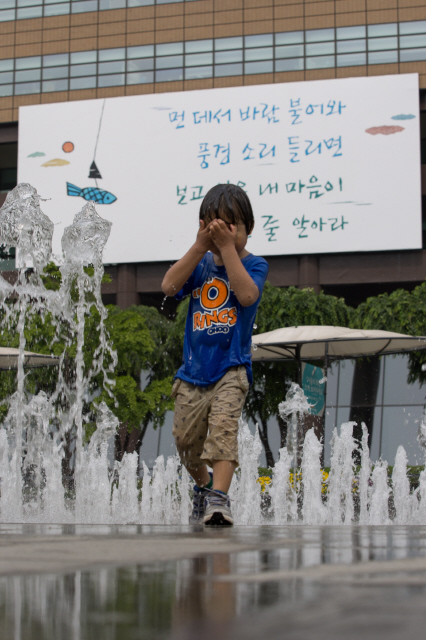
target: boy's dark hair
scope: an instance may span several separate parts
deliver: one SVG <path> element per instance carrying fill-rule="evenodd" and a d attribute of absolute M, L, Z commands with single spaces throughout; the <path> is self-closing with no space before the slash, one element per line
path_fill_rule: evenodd
<path fill-rule="evenodd" d="M 252 232 L 254 225 L 254 217 L 250 201 L 244 190 L 237 186 L 232 184 L 218 184 L 209 190 L 201 203 L 199 215 L 200 220 L 220 218 L 220 214 L 225 215 L 229 220 L 231 224 L 243 223 L 246 229 L 248 235 Z"/>

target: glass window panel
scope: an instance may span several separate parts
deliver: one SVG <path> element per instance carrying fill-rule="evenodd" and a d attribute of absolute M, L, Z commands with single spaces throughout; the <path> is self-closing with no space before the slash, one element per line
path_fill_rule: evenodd
<path fill-rule="evenodd" d="M 127 72 L 145 71 L 154 70 L 154 58 L 145 58 L 147 59 L 133 60 L 127 60 Z"/>
<path fill-rule="evenodd" d="M 183 56 L 167 56 L 165 57 L 156 59 L 156 69 L 161 69 L 174 68 L 183 66 Z"/>
<path fill-rule="evenodd" d="M 42 70 L 39 69 L 35 70 L 19 71 L 15 71 L 15 82 L 27 82 L 36 81 L 41 79 L 41 71 Z"/>
<path fill-rule="evenodd" d="M 329 29 L 324 29 L 310 30 L 306 31 L 305 37 L 307 42 L 317 42 L 330 41 L 334 40 L 335 36 L 334 32 L 334 28 Z"/>
<path fill-rule="evenodd" d="M 15 95 L 23 95 L 36 93 L 40 93 L 40 82 L 28 82 L 30 83 L 16 84 L 15 85 Z"/>
<path fill-rule="evenodd" d="M 403 22 L 399 23 L 399 31 L 400 35 L 405 35 L 417 33 L 426 33 L 426 20 L 422 21 L 410 22 Z"/>
<path fill-rule="evenodd" d="M 283 59 L 275 61 L 275 72 L 295 71 L 304 70 L 304 58 L 291 58 L 289 59 Z"/>
<path fill-rule="evenodd" d="M 261 35 L 255 35 L 245 36 L 245 47 L 247 48 L 273 46 L 273 34 L 263 34 Z"/>
<path fill-rule="evenodd" d="M 211 65 L 213 62 L 213 53 L 205 53 L 203 54 L 199 54 L 185 55 L 185 66 L 187 67 L 207 65 Z"/>
<path fill-rule="evenodd" d="M 298 44 L 304 42 L 304 31 L 296 31 L 298 32 L 278 33 L 275 34 L 275 45 L 281 45 Z"/>
<path fill-rule="evenodd" d="M 69 0 L 44 0 L 44 5 L 54 4 L 59 3 L 69 2 Z"/>
<path fill-rule="evenodd" d="M 42 92 L 68 91 L 68 79 L 61 79 L 59 80 L 50 80 L 42 82 Z"/>
<path fill-rule="evenodd" d="M 243 64 L 227 64 L 215 66 L 215 77 L 220 77 L 233 76 L 242 75 L 243 71 Z"/>
<path fill-rule="evenodd" d="M 127 58 L 148 58 L 154 56 L 154 45 L 147 45 L 143 46 L 127 47 Z"/>
<path fill-rule="evenodd" d="M 37 6 L 35 7 L 31 7 L 27 8 L 17 9 L 17 18 L 18 20 L 22 19 L 26 19 L 37 18 L 42 17 L 43 7 L 41 6 Z"/>
<path fill-rule="evenodd" d="M 185 53 L 196 53 L 209 52 L 213 51 L 213 39 L 208 39 L 206 40 L 202 40 L 187 42 L 185 44 Z"/>
<path fill-rule="evenodd" d="M 317 55 L 334 54 L 335 48 L 334 42 L 328 42 L 330 43 L 310 44 L 305 44 L 306 51 L 306 55 Z"/>
<path fill-rule="evenodd" d="M 366 38 L 361 40 L 345 40 L 337 42 L 337 53 L 345 53 L 362 52 L 366 50 Z"/>
<path fill-rule="evenodd" d="M 130 85 L 140 84 L 153 83 L 154 81 L 154 75 L 153 71 L 146 71 L 148 72 L 131 73 L 127 75 L 127 84 Z"/>
<path fill-rule="evenodd" d="M 82 52 L 71 53 L 71 64 L 75 64 L 92 63 L 97 61 L 97 51 L 84 51 Z"/>
<path fill-rule="evenodd" d="M 99 62 L 104 62 L 116 60 L 124 60 L 126 56 L 126 51 L 124 47 L 122 48 L 118 48 L 101 50 L 97 53 L 99 53 Z"/>
<path fill-rule="evenodd" d="M 116 9 L 125 8 L 126 6 L 126 0 L 99 0 L 99 10 L 105 10 Z"/>
<path fill-rule="evenodd" d="M 337 57 L 337 67 L 354 66 L 360 66 L 366 64 L 366 53 L 353 53 L 355 54 L 339 55 Z"/>
<path fill-rule="evenodd" d="M 4 72 L 0 73 L 0 84 L 13 83 L 13 71 L 8 71 L 10 72 Z"/>
<path fill-rule="evenodd" d="M 145 6 L 152 5 L 155 3 L 154 0 L 128 0 L 128 7 L 132 7 Z"/>
<path fill-rule="evenodd" d="M 399 40 L 399 44 L 400 48 L 409 48 L 426 47 L 426 34 L 424 35 L 402 36 Z"/>
<path fill-rule="evenodd" d="M 87 89 L 96 88 L 96 77 L 85 77 L 81 78 L 70 79 L 70 89 L 72 90 Z"/>
<path fill-rule="evenodd" d="M 15 70 L 41 68 L 41 56 L 33 56 L 35 57 L 19 58 L 15 59 Z"/>
<path fill-rule="evenodd" d="M 342 360 L 339 364 L 340 369 L 339 371 L 338 402 L 338 406 L 350 406 L 352 389 L 352 383 L 354 374 L 355 362 L 354 360 Z"/>
<path fill-rule="evenodd" d="M 124 73 L 120 74 L 108 75 L 98 77 L 98 87 L 102 87 L 119 86 L 125 84 L 125 77 Z"/>
<path fill-rule="evenodd" d="M 125 71 L 125 60 L 121 61 L 100 63 L 98 65 L 98 73 L 103 74 L 110 73 L 108 74 L 117 73 L 121 73 Z"/>
<path fill-rule="evenodd" d="M 215 51 L 222 51 L 230 49 L 239 49 L 243 47 L 243 37 L 232 37 L 230 38 L 221 38 L 215 39 Z"/>
<path fill-rule="evenodd" d="M 304 52 L 304 48 L 302 43 L 302 45 L 286 46 L 275 47 L 275 58 L 285 58 L 298 57 L 303 56 Z"/>
<path fill-rule="evenodd" d="M 17 6 L 20 7 L 27 7 L 39 5 L 43 4 L 43 0 L 17 0 Z M 1 7 L 1 2 L 0 5 Z"/>
<path fill-rule="evenodd" d="M 9 85 L 0 85 L 0 97 L 5 97 L 14 95 L 13 94 L 13 85 L 11 84 Z"/>
<path fill-rule="evenodd" d="M 213 66 L 204 66 L 202 67 L 190 67 L 185 70 L 185 80 L 194 79 L 211 78 L 213 75 Z"/>
<path fill-rule="evenodd" d="M 58 67 L 43 69 L 43 80 L 51 80 L 55 79 L 68 77 L 69 69 L 68 65 L 63 67 Z"/>
<path fill-rule="evenodd" d="M 319 56 L 312 58 L 306 58 L 306 69 L 331 68 L 335 66 L 335 56 Z"/>
<path fill-rule="evenodd" d="M 402 50 L 400 52 L 400 62 L 406 62 L 426 60 L 426 48 L 422 49 Z"/>
<path fill-rule="evenodd" d="M 383 412 L 382 442 L 381 453 L 382 458 L 387 461 L 390 465 L 394 464 L 396 453 L 399 446 L 403 446 L 407 454 L 409 465 L 415 465 L 424 464 L 424 452 L 419 446 L 416 439 L 418 428 L 418 422 L 422 416 L 422 406 L 406 408 L 400 407 L 384 407 Z"/>
<path fill-rule="evenodd" d="M 409 371 L 408 368 L 409 356 L 404 354 L 399 354 L 395 356 L 384 356 L 385 362 L 385 383 L 383 400 L 384 404 L 393 405 L 416 404 L 424 404 L 425 400 L 425 388 L 417 382 L 413 384 L 408 384 L 407 379 Z"/>
<path fill-rule="evenodd" d="M 260 60 L 273 60 L 273 47 L 264 47 L 266 48 L 253 49 L 245 50 L 245 62 Z"/>
<path fill-rule="evenodd" d="M 12 59 L 6 59 L 4 60 L 0 60 L 0 72 L 3 71 L 9 71 L 13 70 L 14 62 L 14 60 Z"/>
<path fill-rule="evenodd" d="M 388 23 L 386 24 L 368 25 L 368 37 L 396 36 L 397 34 L 397 23 Z"/>
<path fill-rule="evenodd" d="M 243 58 L 243 52 L 240 48 L 240 50 L 217 52 L 215 52 L 215 64 L 231 63 L 242 62 Z"/>
<path fill-rule="evenodd" d="M 0 3 L 0 8 L 3 9 L 11 9 L 15 8 L 15 0 L 1 0 Z"/>
<path fill-rule="evenodd" d="M 386 38 L 368 39 L 368 50 L 371 51 L 389 50 L 393 50 L 398 48 L 398 41 L 397 37 L 384 37 Z"/>
<path fill-rule="evenodd" d="M 169 43 L 156 45 L 156 55 L 159 56 L 174 55 L 183 54 L 183 42 L 176 42 L 174 43 Z"/>
<path fill-rule="evenodd" d="M 73 2 L 72 5 L 72 14 L 86 12 L 97 11 L 98 5 L 98 1 L 96 0 L 88 0 L 84 1 L 78 2 Z"/>
<path fill-rule="evenodd" d="M 156 0 L 156 4 L 166 4 L 178 2 L 180 2 L 183 0 Z"/>
<path fill-rule="evenodd" d="M 3 21 L 11 21 L 15 20 L 15 9 L 10 9 L 12 10 L 8 10 L 0 11 L 0 22 Z"/>
<path fill-rule="evenodd" d="M 44 7 L 44 16 L 46 17 L 58 15 L 65 15 L 70 13 L 70 5 L 69 3 L 65 3 L 63 4 L 57 4 L 49 5 Z"/>
<path fill-rule="evenodd" d="M 96 64 L 87 64 L 85 65 L 75 65 L 70 67 L 70 76 L 75 77 L 95 75 L 97 74 L 97 69 Z"/>
<path fill-rule="evenodd" d="M 342 27 L 336 29 L 336 39 L 338 40 L 355 39 L 366 38 L 366 26 L 351 26 L 349 27 Z"/>
<path fill-rule="evenodd" d="M 244 68 L 244 73 L 248 75 L 250 74 L 267 73 L 273 73 L 273 61 L 264 61 L 262 62 L 257 62 L 245 63 Z"/>
<path fill-rule="evenodd" d="M 161 71 L 156 71 L 155 78 L 155 82 L 161 82 L 174 81 L 183 80 L 183 69 L 169 69 Z"/>
<path fill-rule="evenodd" d="M 368 64 L 377 64 L 394 63 L 398 62 L 398 51 L 381 51 L 379 52 L 373 52 L 368 54 Z"/>
<path fill-rule="evenodd" d="M 64 65 L 68 65 L 69 61 L 69 53 L 65 53 L 61 54 L 47 55 L 43 56 L 43 66 L 48 67 Z"/>

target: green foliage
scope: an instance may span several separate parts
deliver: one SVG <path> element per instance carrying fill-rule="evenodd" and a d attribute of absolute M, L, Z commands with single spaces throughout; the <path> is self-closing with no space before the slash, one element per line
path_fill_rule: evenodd
<path fill-rule="evenodd" d="M 317 325 L 348 326 L 353 310 L 345 304 L 344 299 L 322 293 L 317 294 L 313 289 L 299 289 L 295 287 L 281 288 L 272 286 L 269 282 L 266 282 L 257 315 L 256 322 L 259 334 L 261 333 L 283 327 L 306 325 Z"/>
<path fill-rule="evenodd" d="M 423 282 L 411 292 L 403 289 L 398 289 L 389 294 L 383 294 L 369 298 L 354 311 L 351 318 L 351 327 L 365 329 L 381 329 L 416 336 L 426 336 L 426 282 Z M 417 382 L 421 384 L 426 383 L 426 372 L 422 370 L 422 365 L 426 363 L 426 351 L 420 351 L 416 353 L 411 353 L 409 357 L 409 366 L 408 383 Z"/>

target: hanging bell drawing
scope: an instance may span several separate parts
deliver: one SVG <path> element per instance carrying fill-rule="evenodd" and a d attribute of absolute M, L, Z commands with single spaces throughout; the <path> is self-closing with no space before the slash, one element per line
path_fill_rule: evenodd
<path fill-rule="evenodd" d="M 89 178 L 98 179 L 102 179 L 102 177 L 99 171 L 95 162 L 96 161 L 93 161 L 90 167 Z"/>

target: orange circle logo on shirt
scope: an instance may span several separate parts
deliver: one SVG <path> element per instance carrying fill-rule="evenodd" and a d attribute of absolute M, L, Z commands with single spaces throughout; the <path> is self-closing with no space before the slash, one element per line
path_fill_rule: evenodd
<path fill-rule="evenodd" d="M 209 310 L 217 309 L 227 302 L 229 295 L 228 283 L 223 280 L 215 277 L 214 279 L 205 283 L 204 284 L 201 290 L 200 299 L 201 304 L 204 309 Z"/>

